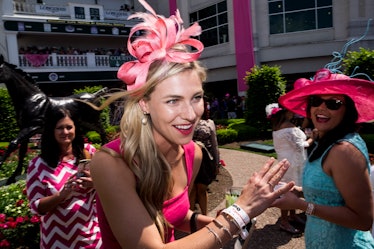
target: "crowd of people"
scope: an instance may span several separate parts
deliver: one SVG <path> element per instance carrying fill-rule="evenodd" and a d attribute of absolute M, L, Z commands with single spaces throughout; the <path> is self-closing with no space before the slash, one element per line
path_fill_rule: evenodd
<path fill-rule="evenodd" d="M 209 183 L 196 181 L 204 164 L 203 149 L 207 149 L 216 166 L 219 161 L 213 119 L 218 118 L 242 118 L 245 110 L 245 98 L 227 94 L 221 99 L 204 100 L 203 83 L 206 79 L 206 70 L 198 60 L 204 48 L 201 42 L 193 38 L 201 33 L 201 27 L 196 23 L 185 29 L 179 12 L 168 18 L 159 15 L 143 0 L 138 0 L 148 12 L 133 15 L 143 21 L 133 26 L 127 51 L 137 59 L 124 63 L 118 71 L 118 76 L 127 86 L 127 91 L 117 93 L 117 98 L 124 98 L 119 137 L 102 146 L 98 152 L 92 145 L 84 144 L 78 119 L 72 111 L 61 108 L 47 110 L 44 130 L 42 135 L 40 155 L 30 161 L 27 176 L 27 192 L 32 212 L 41 215 L 41 248 L 165 248 L 198 248 L 203 249 L 220 248 L 239 235 L 243 240 L 248 236 L 247 225 L 270 206 L 281 209 L 281 229 L 294 234 L 301 232 L 290 225 L 289 220 L 296 220 L 295 211 L 301 209 L 306 215 L 305 235 L 306 248 L 374 248 L 374 240 L 370 232 L 373 222 L 373 198 L 369 175 L 371 165 L 368 151 L 364 142 L 357 132 L 357 124 L 374 120 L 374 82 L 356 79 L 324 69 L 317 72 L 313 80 L 299 79 L 292 90 L 279 98 L 279 102 L 271 106 L 267 113 L 272 124 L 274 145 L 278 159 L 270 158 L 259 171 L 250 176 L 234 204 L 222 210 L 214 217 L 208 216 L 206 211 L 206 191 Z M 309 136 L 291 122 L 294 113 L 311 121 L 314 130 Z M 195 213 L 195 202 L 190 203 L 191 193 L 200 205 L 201 213 Z M 211 129 L 201 138 L 197 137 L 200 126 Z M 188 233 L 184 238 L 174 239 L 176 229 Z M 132 34 L 139 30 L 145 30 L 144 35 L 132 40 Z M 117 99 L 110 98 L 97 109 L 101 110 Z M 191 190 L 202 189 L 202 196 Z M 187 46 L 194 47 L 193 51 L 188 50 Z M 202 116 L 208 112 L 210 116 Z"/>
<path fill-rule="evenodd" d="M 245 96 L 231 96 L 230 93 L 226 93 L 222 98 L 214 97 L 209 100 L 208 101 L 209 106 L 208 107 L 210 112 L 210 116 L 213 120 L 218 119 L 226 119 L 239 118 L 243 118 L 246 110 L 246 100 Z"/>
<path fill-rule="evenodd" d="M 123 48 L 104 48 L 86 49 L 84 50 L 70 46 L 64 47 L 65 46 L 55 47 L 43 46 L 39 46 L 33 45 L 35 46 L 20 47 L 19 50 L 19 54 L 50 54 L 55 53 L 61 55 L 82 55 L 88 53 L 93 53 L 97 55 L 112 55 L 116 56 L 125 55 L 129 55 L 127 49 Z"/>

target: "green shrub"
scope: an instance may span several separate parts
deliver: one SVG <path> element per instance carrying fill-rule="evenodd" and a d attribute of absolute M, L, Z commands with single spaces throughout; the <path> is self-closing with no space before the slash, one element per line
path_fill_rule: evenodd
<path fill-rule="evenodd" d="M 374 153 L 374 134 L 360 134 L 363 139 L 366 143 L 369 153 Z"/>
<path fill-rule="evenodd" d="M 229 119 L 218 119 L 214 120 L 214 121 L 217 127 L 218 126 L 227 126 L 229 123 Z"/>
<path fill-rule="evenodd" d="M 227 143 L 231 143 L 236 141 L 238 137 L 238 133 L 236 130 L 230 129 L 218 129 L 217 132 L 217 140 L 219 145 L 225 144 Z"/>
<path fill-rule="evenodd" d="M 4 141 L 10 141 L 16 137 L 19 131 L 19 129 L 16 120 L 16 114 L 13 105 L 13 103 L 6 88 L 1 88 L 0 86 L 0 110 L 1 108 L 0 117 L 0 138 Z"/>
<path fill-rule="evenodd" d="M 243 119 L 229 119 L 227 120 L 227 124 L 228 126 L 238 124 L 242 124 L 246 122 L 245 119 L 241 118 Z"/>
<path fill-rule="evenodd" d="M 101 139 L 100 134 L 95 131 L 88 131 L 86 134 L 86 136 L 88 140 L 88 142 L 93 143 L 101 143 Z"/>
<path fill-rule="evenodd" d="M 256 128 L 252 127 L 247 124 L 243 123 L 233 123 L 227 126 L 229 127 L 226 128 L 236 130 L 238 133 L 237 137 L 242 141 L 256 139 L 260 138 L 260 131 Z"/>
<path fill-rule="evenodd" d="M 100 121 L 105 129 L 110 126 L 110 111 L 109 107 L 106 107 L 105 109 L 101 111 L 100 116 Z M 84 93 L 94 93 L 102 89 L 104 87 L 100 86 L 87 86 L 84 88 L 80 89 L 76 89 L 72 92 L 75 94 Z"/>
<path fill-rule="evenodd" d="M 118 137 L 120 131 L 120 127 L 115 125 L 116 126 L 110 126 L 106 129 L 105 129 L 108 141 L 110 141 Z"/>
<path fill-rule="evenodd" d="M 374 50 L 360 48 L 359 51 L 349 51 L 343 61 L 344 74 L 349 75 L 354 75 L 358 78 L 367 79 L 368 78 L 362 75 L 355 75 L 356 74 L 364 74 L 368 75 L 371 79 L 374 79 Z"/>
<path fill-rule="evenodd" d="M 257 128 L 261 131 L 265 131 L 270 128 L 270 124 L 266 117 L 265 110 L 266 105 L 273 103 L 277 103 L 279 98 L 285 91 L 286 85 L 286 81 L 282 75 L 279 67 L 275 66 L 271 67 L 266 65 L 260 66 L 255 66 L 251 68 L 250 72 L 246 72 L 246 75 L 244 79 L 248 85 L 246 106 L 247 111 L 245 116 L 246 118 L 246 122 L 253 127 Z"/>
<path fill-rule="evenodd" d="M 40 218 L 36 215 L 32 214 L 29 207 L 25 189 L 26 188 L 26 184 L 25 180 L 20 180 L 17 182 L 7 186 L 0 187 L 0 248 L 27 248 L 34 249 L 39 248 L 39 234 Z"/>
<path fill-rule="evenodd" d="M 11 154 L 4 163 L 0 171 L 0 179 L 6 178 L 10 177 L 15 170 L 18 164 L 18 150 L 17 150 Z M 21 173 L 26 173 L 25 170 L 24 169 L 26 169 L 30 160 L 39 154 L 39 150 L 37 149 L 28 149 L 28 150 L 24 159 L 23 166 L 23 167 L 24 172 Z"/>

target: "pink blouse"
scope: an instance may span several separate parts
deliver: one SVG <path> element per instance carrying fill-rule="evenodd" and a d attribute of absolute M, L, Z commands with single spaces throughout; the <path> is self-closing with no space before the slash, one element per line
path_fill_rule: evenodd
<path fill-rule="evenodd" d="M 77 165 L 74 164 L 75 160 L 64 161 L 59 163 L 56 168 L 49 167 L 43 159 L 39 156 L 32 159 L 28 167 L 27 180 L 27 193 L 32 213 L 40 215 L 41 217 L 40 234 L 41 232 L 40 245 L 40 249 L 61 248 L 74 248 L 78 249 L 87 248 L 101 248 L 101 237 L 96 209 L 95 196 L 95 191 L 87 192 L 77 192 L 70 198 L 64 202 L 60 203 L 54 210 L 43 214 L 38 213 L 38 207 L 41 198 L 50 196 L 62 190 L 66 181 L 69 177 L 77 172 Z M 85 148 L 92 155 L 96 150 L 91 144 L 85 144 Z"/>

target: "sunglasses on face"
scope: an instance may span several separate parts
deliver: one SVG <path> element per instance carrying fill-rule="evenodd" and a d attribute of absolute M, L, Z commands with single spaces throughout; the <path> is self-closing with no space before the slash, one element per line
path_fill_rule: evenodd
<path fill-rule="evenodd" d="M 340 100 L 336 99 L 326 99 L 326 100 L 316 96 L 311 96 L 309 100 L 309 103 L 311 107 L 318 107 L 323 103 L 325 103 L 326 107 L 331 110 L 338 110 L 343 104 L 344 106 L 344 102 Z"/>

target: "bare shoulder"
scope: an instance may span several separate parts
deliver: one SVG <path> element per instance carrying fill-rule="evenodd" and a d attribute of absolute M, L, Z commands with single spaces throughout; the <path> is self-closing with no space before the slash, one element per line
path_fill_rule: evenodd
<path fill-rule="evenodd" d="M 365 159 L 364 156 L 360 150 L 355 146 L 353 144 L 346 141 L 343 141 L 338 143 L 332 147 L 331 152 L 332 154 L 336 154 L 336 156 L 341 157 L 349 158 L 354 159 L 358 157 L 364 159 Z"/>
<path fill-rule="evenodd" d="M 113 183 L 117 180 L 122 179 L 126 179 L 130 183 L 135 183 L 135 178 L 131 170 L 122 158 L 118 155 L 119 156 L 112 155 L 109 153 L 100 150 L 96 152 L 91 161 L 90 168 L 91 173 L 94 181 L 98 182 L 103 180 L 104 181 L 109 181 Z"/>
<path fill-rule="evenodd" d="M 335 168 L 338 170 L 356 170 L 361 167 L 362 169 L 366 168 L 366 160 L 362 152 L 356 147 L 352 144 L 343 140 L 342 142 L 338 143 L 332 147 L 325 161 L 325 166 L 327 166 L 326 170 L 327 169 L 333 170 Z"/>

